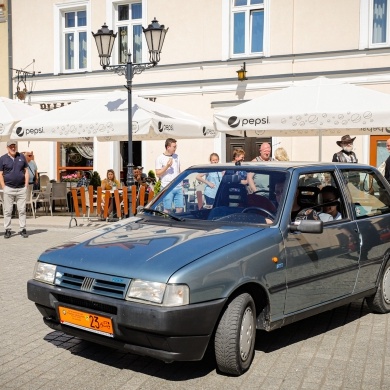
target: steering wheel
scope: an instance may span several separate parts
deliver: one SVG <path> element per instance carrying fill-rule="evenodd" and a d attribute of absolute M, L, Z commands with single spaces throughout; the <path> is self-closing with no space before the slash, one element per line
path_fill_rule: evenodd
<path fill-rule="evenodd" d="M 252 211 L 252 210 L 259 211 L 264 213 L 273 220 L 275 220 L 276 216 L 274 214 L 267 210 L 261 207 L 251 206 L 253 207 L 248 207 L 242 210 L 242 213 L 246 213 Z"/>

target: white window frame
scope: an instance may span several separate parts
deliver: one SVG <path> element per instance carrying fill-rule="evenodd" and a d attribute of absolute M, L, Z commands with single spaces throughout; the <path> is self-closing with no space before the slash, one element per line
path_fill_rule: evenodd
<path fill-rule="evenodd" d="M 380 43 L 372 43 L 373 31 L 372 24 L 373 26 L 373 8 L 374 0 L 360 0 L 360 30 L 359 49 L 362 50 L 369 48 L 375 48 L 390 47 L 390 1 L 388 0 L 387 5 L 387 25 L 386 42 Z"/>
<path fill-rule="evenodd" d="M 228 30 L 229 34 L 229 58 L 255 57 L 262 56 L 269 57 L 270 55 L 270 0 L 263 0 L 262 4 L 251 5 L 235 7 L 234 4 L 234 0 L 230 0 L 228 4 L 230 8 L 228 12 L 229 16 L 228 22 L 229 26 Z M 249 32 L 251 25 L 250 17 L 252 10 L 263 9 L 264 13 L 263 49 L 262 52 L 251 53 L 250 49 L 251 45 L 251 37 Z M 233 54 L 234 38 L 234 14 L 238 12 L 245 12 L 246 26 L 245 45 L 245 49 L 243 53 Z M 223 30 L 226 31 L 226 26 L 223 26 Z M 223 11 L 223 15 L 227 13 Z M 226 18 L 223 19 L 225 22 Z"/>
<path fill-rule="evenodd" d="M 152 21 L 147 21 L 147 1 L 143 0 L 111 0 L 107 2 L 106 15 L 107 13 L 107 20 L 111 21 L 112 27 L 108 26 L 115 31 L 113 33 L 118 32 L 117 28 L 119 24 L 123 24 L 120 21 L 119 23 L 117 15 L 118 5 L 124 5 L 133 3 L 137 3 L 141 2 L 142 6 L 142 18 L 138 20 L 142 27 L 146 28 Z M 149 62 L 149 53 L 148 53 L 146 40 L 142 32 L 142 62 Z M 119 60 L 118 46 L 116 41 L 113 48 L 111 60 L 112 63 L 118 64 Z M 132 50 L 133 45 L 131 45 L 132 62 L 134 60 Z M 129 23 L 126 25 L 130 25 Z"/>
<path fill-rule="evenodd" d="M 92 71 L 91 66 L 91 44 L 92 40 L 91 29 L 91 8 L 89 0 L 82 0 L 69 3 L 62 3 L 54 5 L 54 51 L 53 49 L 54 57 L 54 67 L 53 74 L 65 73 L 67 74 Z M 77 57 L 77 66 L 73 69 L 65 69 L 65 44 L 64 39 L 65 13 L 70 12 L 76 12 L 78 11 L 86 11 L 87 23 L 85 28 L 87 39 L 87 67 L 79 69 L 78 64 L 78 54 Z"/>

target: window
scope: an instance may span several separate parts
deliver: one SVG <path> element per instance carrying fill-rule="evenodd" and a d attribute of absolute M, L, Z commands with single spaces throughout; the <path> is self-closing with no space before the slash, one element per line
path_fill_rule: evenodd
<path fill-rule="evenodd" d="M 59 176 L 60 180 L 67 180 L 64 178 L 68 177 L 72 179 L 70 176 L 78 170 L 88 171 L 93 169 L 93 149 L 94 151 L 93 143 L 85 142 L 78 142 L 70 143 L 58 142 L 58 168 Z"/>
<path fill-rule="evenodd" d="M 389 195 L 383 184 L 376 174 L 370 171 L 363 171 L 343 170 L 343 175 L 350 193 L 354 206 L 356 219 L 366 218 L 371 216 L 385 214 L 390 212 L 390 200 Z"/>
<path fill-rule="evenodd" d="M 388 6 L 389 0 L 360 0 L 360 39 L 359 48 L 361 49 L 381 47 L 386 47 L 390 45 L 390 36 L 389 25 L 388 25 L 390 17 Z"/>
<path fill-rule="evenodd" d="M 388 41 L 387 27 L 388 21 L 388 13 L 387 0 L 372 0 L 372 36 L 371 43 L 376 44 L 387 43 Z"/>
<path fill-rule="evenodd" d="M 265 16 L 265 2 L 268 0 L 232 0 L 231 30 L 232 52 L 232 56 L 256 54 L 264 53 L 265 49 L 265 25 L 266 21 Z"/>
<path fill-rule="evenodd" d="M 63 68 L 65 71 L 78 70 L 83 70 L 87 68 L 87 13 L 85 9 L 81 10 L 64 11 L 62 20 L 63 24 L 62 34 L 63 36 L 62 40 L 63 44 Z"/>
<path fill-rule="evenodd" d="M 295 200 L 291 214 L 292 220 L 309 219 L 320 219 L 325 223 L 332 222 L 345 218 L 346 214 L 346 210 L 344 200 L 339 187 L 332 172 L 327 171 L 323 172 L 309 173 L 300 176 L 298 182 L 298 187 Z M 312 213 L 313 209 L 316 213 Z"/>
<path fill-rule="evenodd" d="M 116 27 L 118 34 L 117 45 L 118 59 L 118 63 L 126 63 L 129 49 L 132 55 L 132 60 L 134 63 L 138 63 L 142 62 L 142 2 L 135 2 L 133 3 L 117 5 L 116 14 Z"/>

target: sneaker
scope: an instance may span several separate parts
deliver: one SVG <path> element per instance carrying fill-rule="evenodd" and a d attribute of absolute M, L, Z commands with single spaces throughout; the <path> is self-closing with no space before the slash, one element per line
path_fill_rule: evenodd
<path fill-rule="evenodd" d="M 4 236 L 5 239 L 7 239 L 11 237 L 11 231 L 10 229 L 6 229 Z"/>
<path fill-rule="evenodd" d="M 24 229 L 19 232 L 19 233 L 23 238 L 27 238 L 28 236 L 26 230 L 27 229 Z"/>

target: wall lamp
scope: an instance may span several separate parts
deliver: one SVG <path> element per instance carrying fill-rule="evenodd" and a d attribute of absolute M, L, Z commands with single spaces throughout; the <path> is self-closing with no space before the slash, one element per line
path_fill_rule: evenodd
<path fill-rule="evenodd" d="M 247 71 L 246 70 L 246 64 L 247 63 L 243 62 L 243 65 L 240 70 L 237 71 L 238 76 L 238 80 L 241 81 L 248 80 L 246 76 Z"/>

